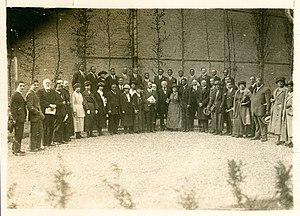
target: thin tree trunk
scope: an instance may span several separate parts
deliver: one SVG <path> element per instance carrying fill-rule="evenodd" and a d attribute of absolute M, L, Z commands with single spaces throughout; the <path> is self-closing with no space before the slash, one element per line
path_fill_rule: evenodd
<path fill-rule="evenodd" d="M 133 67 L 137 67 L 138 65 L 138 16 L 137 12 L 138 13 L 137 9 L 134 9 L 133 12 Z"/>
<path fill-rule="evenodd" d="M 207 13 L 206 9 L 204 10 L 205 14 L 205 26 L 206 34 L 207 50 L 208 55 L 209 67 L 209 72 L 211 69 L 211 61 L 210 54 L 209 43 L 209 39 L 208 26 L 207 17 Z"/>
<path fill-rule="evenodd" d="M 232 38 L 233 54 L 233 73 L 234 71 L 233 77 L 236 78 L 236 72 L 237 68 L 236 63 L 236 53 L 235 44 L 235 40 L 234 29 L 233 24 L 232 11 L 230 11 L 230 17 L 231 21 L 230 22 L 231 26 Z"/>
<path fill-rule="evenodd" d="M 60 66 L 61 56 L 60 49 L 60 45 L 59 30 L 59 12 L 57 8 L 56 13 L 56 32 L 57 48 L 58 59 L 57 62 L 56 73 L 54 78 L 55 82 L 57 78 L 58 79 L 60 71 L 59 72 Z"/>
<path fill-rule="evenodd" d="M 182 69 L 184 72 L 185 68 L 185 50 L 184 43 L 185 39 L 184 35 L 185 37 L 184 24 L 184 10 L 182 9 L 180 10 L 181 14 L 181 52 L 182 50 L 181 54 L 181 58 L 182 59 L 181 61 Z"/>
<path fill-rule="evenodd" d="M 32 24 L 32 75 L 31 73 L 32 82 L 35 78 L 35 73 L 36 57 L 36 49 L 35 45 L 36 47 L 35 40 L 36 40 L 35 35 L 35 26 L 34 19 L 33 17 Z"/>
<path fill-rule="evenodd" d="M 229 72 L 231 76 L 231 68 L 232 70 L 231 63 L 231 49 L 230 38 L 230 34 L 229 21 L 228 12 L 226 9 L 226 22 L 227 36 L 228 52 L 228 56 L 229 68 Z"/>
<path fill-rule="evenodd" d="M 107 30 L 108 42 L 108 52 L 109 64 L 108 66 L 110 71 L 111 67 L 111 41 L 110 26 L 110 14 L 109 9 L 106 10 L 107 16 L 107 21 L 106 26 Z"/>
<path fill-rule="evenodd" d="M 223 40 L 224 48 L 224 54 L 223 52 L 224 56 L 224 70 L 226 67 L 226 26 L 225 13 L 226 13 L 224 8 L 223 13 L 223 23 L 224 29 L 223 27 L 224 35 L 224 42 Z"/>
<path fill-rule="evenodd" d="M 87 32 L 88 28 L 87 27 L 87 23 L 85 23 L 85 27 L 84 38 L 83 45 L 84 43 L 83 57 L 83 61 L 85 72 L 87 72 L 87 66 L 86 62 L 87 52 Z M 87 11 L 85 8 L 84 15 L 86 21 L 87 18 Z"/>

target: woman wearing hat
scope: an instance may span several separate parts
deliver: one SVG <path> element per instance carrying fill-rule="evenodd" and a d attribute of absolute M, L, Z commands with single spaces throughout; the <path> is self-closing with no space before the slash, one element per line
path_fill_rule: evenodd
<path fill-rule="evenodd" d="M 79 83 L 76 83 L 73 87 L 75 91 L 73 92 L 72 97 L 73 116 L 74 120 L 74 130 L 76 135 L 76 139 L 78 139 L 82 138 L 81 133 L 84 129 L 84 120 L 85 114 L 83 106 L 83 97 L 81 93 L 81 87 Z"/>
<path fill-rule="evenodd" d="M 143 130 L 144 116 L 144 112 L 143 108 L 144 104 L 143 103 L 142 90 L 142 86 L 138 85 L 136 88 L 136 92 L 134 93 L 132 97 L 132 101 L 134 112 L 134 132 L 137 133 L 141 133 Z"/>
<path fill-rule="evenodd" d="M 167 128 L 173 131 L 173 130 L 177 130 L 176 131 L 182 127 L 182 115 L 180 101 L 180 97 L 178 91 L 178 86 L 174 83 L 172 86 L 172 92 L 169 97 L 169 103 L 167 117 Z"/>
<path fill-rule="evenodd" d="M 293 81 L 291 81 L 287 83 L 288 93 L 287 91 L 286 97 L 284 102 L 283 115 L 281 132 L 280 141 L 285 142 L 288 147 L 293 147 Z"/>
<path fill-rule="evenodd" d="M 247 138 L 248 137 L 249 127 L 251 123 L 250 114 L 250 98 L 251 94 L 250 90 L 246 88 L 246 83 L 245 81 L 242 81 L 238 82 L 238 88 L 239 88 L 235 94 L 234 98 L 233 113 L 233 123 L 234 121 L 233 130 L 233 134 L 231 134 L 235 137 L 243 137 L 244 134 Z"/>
<path fill-rule="evenodd" d="M 272 105 L 271 106 L 271 118 L 269 126 L 269 132 L 274 134 L 278 136 L 278 140 L 275 145 L 279 145 L 284 143 L 280 141 L 281 128 L 282 124 L 283 111 L 285 98 L 288 90 L 285 86 L 285 78 L 283 77 L 279 77 L 277 78 L 276 79 L 276 83 L 278 87 L 274 90 L 271 100 Z"/>
<path fill-rule="evenodd" d="M 125 84 L 124 87 L 124 93 L 121 93 L 120 99 L 121 107 L 121 123 L 124 128 L 124 132 L 127 133 L 132 133 L 133 131 L 133 121 L 134 115 L 133 117 L 134 112 L 132 102 L 132 98 L 129 92 L 130 88 L 130 86 L 129 84 Z"/>

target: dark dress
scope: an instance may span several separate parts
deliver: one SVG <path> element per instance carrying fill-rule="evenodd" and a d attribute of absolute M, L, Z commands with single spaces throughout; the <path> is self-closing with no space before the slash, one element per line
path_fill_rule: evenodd
<path fill-rule="evenodd" d="M 84 128 L 85 131 L 88 132 L 92 132 L 96 124 L 96 115 L 95 111 L 97 107 L 97 105 L 94 96 L 91 91 L 89 91 L 85 90 L 82 94 L 83 98 L 83 107 L 85 111 Z M 89 109 L 90 113 L 88 115 L 88 111 Z"/>
<path fill-rule="evenodd" d="M 120 98 L 121 104 L 121 112 L 122 110 L 121 117 L 121 122 L 122 126 L 127 127 L 131 127 L 133 126 L 134 110 L 133 112 L 132 98 L 128 92 L 129 100 L 128 99 L 125 93 L 122 93 Z"/>
<path fill-rule="evenodd" d="M 132 101 L 134 110 L 134 132 L 141 132 L 143 131 L 144 117 L 143 100 L 142 95 L 138 95 L 136 92 L 132 97 Z"/>
<path fill-rule="evenodd" d="M 104 95 L 103 94 L 104 100 L 102 98 L 99 92 L 97 90 L 94 95 L 96 103 L 97 103 L 97 107 L 98 113 L 96 115 L 96 122 L 97 128 L 99 132 L 103 129 L 102 128 L 106 127 L 106 112 L 107 114 L 106 107 L 106 99 Z"/>

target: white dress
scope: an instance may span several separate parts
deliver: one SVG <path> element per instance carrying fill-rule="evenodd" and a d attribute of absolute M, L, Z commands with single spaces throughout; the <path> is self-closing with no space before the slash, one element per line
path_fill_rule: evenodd
<path fill-rule="evenodd" d="M 74 118 L 74 131 L 77 132 L 82 132 L 84 129 L 84 120 L 85 114 L 83 106 L 83 98 L 81 93 L 79 92 L 78 94 L 75 90 L 72 95 L 72 99 L 73 111 L 75 113 Z"/>

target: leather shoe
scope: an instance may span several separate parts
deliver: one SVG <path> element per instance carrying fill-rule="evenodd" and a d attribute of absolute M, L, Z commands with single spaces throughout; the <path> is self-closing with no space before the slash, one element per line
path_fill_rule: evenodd
<path fill-rule="evenodd" d="M 267 142 L 267 140 L 268 139 L 265 138 L 261 139 L 261 142 Z"/>
<path fill-rule="evenodd" d="M 257 137 L 254 137 L 249 140 L 259 140 L 261 138 Z"/>

